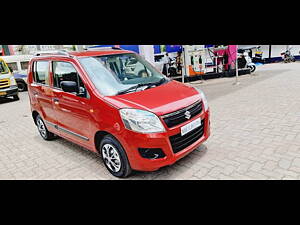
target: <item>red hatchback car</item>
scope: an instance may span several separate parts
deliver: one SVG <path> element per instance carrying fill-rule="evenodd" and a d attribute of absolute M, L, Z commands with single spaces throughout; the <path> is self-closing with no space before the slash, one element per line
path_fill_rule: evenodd
<path fill-rule="evenodd" d="M 33 118 L 39 132 L 43 139 L 50 140 L 57 136 L 62 137 L 101 155 L 105 165 L 112 175 L 118 177 L 127 177 L 132 170 L 147 171 L 153 171 L 165 166 L 172 164 L 195 149 L 210 136 L 210 120 L 208 103 L 202 91 L 171 80 L 163 75 L 148 62 L 134 52 L 117 49 L 99 49 L 80 52 L 72 52 L 58 51 L 39 53 L 30 61 L 28 72 L 28 90 Z"/>

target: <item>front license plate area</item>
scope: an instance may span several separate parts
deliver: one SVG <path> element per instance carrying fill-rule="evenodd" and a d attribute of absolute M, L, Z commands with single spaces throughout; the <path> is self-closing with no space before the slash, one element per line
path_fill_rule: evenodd
<path fill-rule="evenodd" d="M 201 126 L 201 118 L 199 118 L 189 123 L 182 127 L 181 128 L 181 136 L 183 136 L 188 133 L 197 128 Z"/>

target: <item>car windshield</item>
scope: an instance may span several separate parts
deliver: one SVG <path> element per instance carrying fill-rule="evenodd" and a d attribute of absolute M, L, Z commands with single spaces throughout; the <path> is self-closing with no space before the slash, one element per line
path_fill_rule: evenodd
<path fill-rule="evenodd" d="M 0 60 L 0 72 L 1 74 L 5 74 L 9 72 L 7 67 L 4 62 Z"/>
<path fill-rule="evenodd" d="M 144 90 L 146 86 L 146 88 L 157 86 L 167 82 L 169 80 L 165 76 L 158 71 L 149 63 L 137 54 L 131 53 L 124 54 L 119 54 L 102 56 L 92 57 L 88 57 L 80 58 L 79 60 L 81 64 L 98 90 L 102 95 L 108 96 L 112 96 L 120 94 L 131 93 L 129 92 Z"/>

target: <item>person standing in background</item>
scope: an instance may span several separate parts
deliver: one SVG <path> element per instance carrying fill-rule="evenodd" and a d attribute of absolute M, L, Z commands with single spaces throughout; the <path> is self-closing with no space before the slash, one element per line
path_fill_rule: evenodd
<path fill-rule="evenodd" d="M 169 76 L 169 71 L 168 73 L 169 69 L 170 61 L 171 61 L 169 56 L 168 53 L 166 53 L 162 60 L 164 65 L 163 66 L 163 74 L 167 76 Z"/>
<path fill-rule="evenodd" d="M 178 51 L 177 54 L 176 59 L 176 63 L 177 71 L 178 75 L 182 75 L 182 55 L 181 53 L 183 52 Z"/>

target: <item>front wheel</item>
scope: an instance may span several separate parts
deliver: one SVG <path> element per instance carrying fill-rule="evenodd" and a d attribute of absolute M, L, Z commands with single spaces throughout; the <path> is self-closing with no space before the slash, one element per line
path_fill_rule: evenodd
<path fill-rule="evenodd" d="M 21 93 L 22 92 L 27 90 L 27 86 L 25 82 L 19 81 L 21 82 L 17 82 L 18 89 Z"/>
<path fill-rule="evenodd" d="M 109 172 L 115 177 L 124 178 L 130 175 L 132 171 L 125 151 L 121 145 L 115 138 L 110 135 L 106 135 L 103 139 L 100 144 L 99 149 L 100 152 L 104 163 Z"/>
<path fill-rule="evenodd" d="M 40 115 L 39 114 L 36 118 L 36 123 L 38 130 L 40 134 L 43 139 L 49 141 L 47 140 L 51 140 L 55 138 L 55 135 L 53 133 L 49 132 L 46 126 L 45 125 L 45 124 Z"/>

